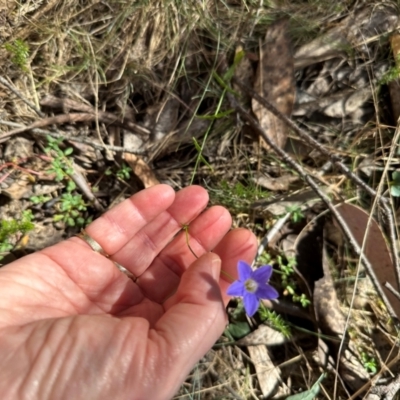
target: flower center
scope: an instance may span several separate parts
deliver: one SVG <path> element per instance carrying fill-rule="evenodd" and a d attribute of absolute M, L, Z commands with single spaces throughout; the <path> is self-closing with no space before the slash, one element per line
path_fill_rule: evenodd
<path fill-rule="evenodd" d="M 251 279 L 247 279 L 244 284 L 246 291 L 250 293 L 254 293 L 256 292 L 258 287 L 258 283 L 255 280 Z"/>

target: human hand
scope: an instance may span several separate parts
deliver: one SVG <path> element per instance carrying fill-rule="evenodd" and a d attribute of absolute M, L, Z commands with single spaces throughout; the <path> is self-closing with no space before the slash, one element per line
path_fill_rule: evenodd
<path fill-rule="evenodd" d="M 221 260 L 223 270 L 235 277 L 238 259 L 251 262 L 256 252 L 256 239 L 252 233 L 244 229 L 230 230 L 231 218 L 227 210 L 217 205 L 203 212 L 208 202 L 207 191 L 193 185 L 176 193 L 167 185 L 159 185 L 138 193 L 107 212 L 85 230 L 110 256 L 111 260 L 96 252 L 80 238 L 74 237 L 0 268 L 0 391 L 2 399 L 149 399 L 154 400 L 171 398 L 194 365 L 212 346 L 222 333 L 226 323 L 225 305 L 229 299 L 225 292 L 230 283 L 220 276 Z M 112 260 L 123 266 L 139 278 L 135 283 L 119 271 Z M 190 248 L 201 258 L 196 259 L 188 248 L 182 226 L 189 223 Z"/>

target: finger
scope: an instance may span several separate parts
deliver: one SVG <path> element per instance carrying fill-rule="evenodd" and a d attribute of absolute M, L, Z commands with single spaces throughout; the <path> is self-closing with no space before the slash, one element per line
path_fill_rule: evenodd
<path fill-rule="evenodd" d="M 213 252 L 219 256 L 222 262 L 221 275 L 219 281 L 222 297 L 225 305 L 227 304 L 231 297 L 226 294 L 226 290 L 233 281 L 237 279 L 237 263 L 239 260 L 243 260 L 251 264 L 254 259 L 257 249 L 257 240 L 254 234 L 250 231 L 246 229 L 236 229 L 226 234 L 213 250 Z M 175 294 L 164 302 L 164 307 L 170 307 L 178 301 Z"/>
<path fill-rule="evenodd" d="M 218 282 L 220 271 L 220 258 L 214 254 L 207 253 L 193 263 L 183 275 L 180 285 L 176 294 L 177 303 L 171 306 L 155 325 L 155 329 L 148 347 L 150 353 L 161 350 L 160 356 L 163 361 L 158 367 L 161 371 L 154 376 L 164 376 L 165 383 L 172 392 L 178 389 L 180 384 L 186 377 L 196 362 L 208 351 L 221 335 L 226 324 L 225 309 L 222 300 Z M 166 376 L 165 371 L 173 369 L 176 373 L 172 382 L 171 373 Z"/>
<path fill-rule="evenodd" d="M 131 271 L 134 275 L 139 276 L 149 267 L 156 257 L 181 229 L 184 224 L 187 224 L 197 217 L 204 209 L 207 205 L 208 201 L 208 194 L 206 190 L 198 186 L 191 186 L 177 192 L 173 204 L 166 210 L 160 213 L 157 218 L 151 221 L 144 226 L 131 237 L 120 250 L 113 254 L 112 259 Z"/>
<path fill-rule="evenodd" d="M 154 301 L 161 303 L 173 293 L 177 290 L 183 272 L 197 259 L 188 246 L 187 237 L 185 232 L 181 232 L 159 255 L 154 261 L 152 265 L 139 277 L 138 284 L 147 297 Z M 193 221 L 190 225 L 188 234 L 190 247 L 198 257 L 214 248 L 230 229 L 231 225 L 231 217 L 228 211 L 223 207 L 219 206 L 215 206 L 206 211 Z"/>
<path fill-rule="evenodd" d="M 110 255 L 119 251 L 125 244 L 131 240 L 138 231 L 173 204 L 175 197 L 175 193 L 171 187 L 167 185 L 157 185 L 139 192 L 127 199 L 98 218 L 86 228 L 86 232 Z M 80 241 L 76 237 L 72 241 Z"/>
<path fill-rule="evenodd" d="M 250 230 L 239 228 L 241 229 L 236 229 L 228 233 L 218 244 L 213 251 L 222 259 L 222 268 L 220 282 L 221 292 L 225 305 L 227 304 L 231 297 L 226 294 L 227 289 L 233 281 L 237 279 L 237 264 L 240 259 L 250 264 L 253 262 L 256 254 L 258 245 L 256 236 Z"/>

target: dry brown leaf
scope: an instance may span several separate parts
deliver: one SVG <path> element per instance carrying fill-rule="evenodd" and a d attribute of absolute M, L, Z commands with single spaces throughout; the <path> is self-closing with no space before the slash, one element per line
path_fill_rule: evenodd
<path fill-rule="evenodd" d="M 291 175 L 287 174 L 274 178 L 266 174 L 263 176 L 261 176 L 255 179 L 256 184 L 261 186 L 269 190 L 274 191 L 289 191 L 290 185 L 299 180 L 299 177 L 295 175 Z"/>
<path fill-rule="evenodd" d="M 269 26 L 261 51 L 260 61 L 257 70 L 254 88 L 255 91 L 267 99 L 282 113 L 289 117 L 293 108 L 295 93 L 294 68 L 293 57 L 290 40 L 288 33 L 288 19 L 283 19 Z M 280 148 L 284 148 L 287 138 L 287 126 L 279 119 L 267 110 L 253 98 L 252 103 L 252 108 L 254 113 L 257 117 L 260 124 L 267 134 Z M 268 149 L 269 148 L 263 141 L 263 145 Z"/>
<path fill-rule="evenodd" d="M 129 164 L 135 174 L 142 182 L 145 188 L 148 188 L 152 186 L 156 185 L 160 183 L 156 177 L 154 173 L 145 161 L 140 157 L 130 153 L 123 153 L 124 160 Z"/>
<path fill-rule="evenodd" d="M 399 291 L 398 283 L 394 266 L 390 256 L 390 252 L 382 232 L 376 221 L 372 218 L 368 230 L 368 234 L 366 231 L 370 217 L 368 213 L 356 206 L 349 204 L 341 204 L 337 210 L 346 223 L 361 249 L 366 235 L 364 250 L 365 255 L 372 267 L 374 271 L 367 271 L 376 279 L 373 279 L 381 285 L 379 292 L 383 292 L 397 316 L 400 318 L 400 301 L 384 286 L 385 282 L 389 282 L 395 290 Z"/>

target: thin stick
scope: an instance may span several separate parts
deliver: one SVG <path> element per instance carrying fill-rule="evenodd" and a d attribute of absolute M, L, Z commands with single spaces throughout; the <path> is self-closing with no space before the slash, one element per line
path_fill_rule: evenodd
<path fill-rule="evenodd" d="M 124 147 L 107 145 L 103 145 L 95 142 L 91 139 L 88 139 L 77 136 L 78 137 L 71 137 L 71 136 L 61 132 L 54 132 L 41 129 L 37 128 L 32 129 L 32 133 L 41 136 L 50 136 L 56 138 L 62 138 L 69 141 L 81 143 L 89 145 L 97 149 L 102 150 L 106 150 L 118 152 L 123 152 L 132 154 L 141 155 L 145 154 L 146 149 L 138 150 L 132 150 Z M 13 127 L 24 127 L 24 125 L 19 124 L 7 121 L 0 120 L 0 124 Z"/>
<path fill-rule="evenodd" d="M 87 121 L 91 121 L 95 119 L 95 115 L 86 113 L 72 113 L 68 114 L 61 114 L 53 117 L 49 117 L 41 120 L 36 121 L 30 125 L 21 127 L 10 131 L 0 136 L 0 143 L 9 137 L 22 133 L 26 132 L 35 128 L 41 128 L 46 127 L 50 125 L 57 124 L 57 125 L 61 124 Z"/>
<path fill-rule="evenodd" d="M 70 109 L 81 112 L 95 114 L 95 109 L 89 105 L 84 104 L 67 98 L 63 99 L 50 95 L 49 95 L 40 101 L 42 106 L 50 107 L 53 108 Z M 102 111 L 98 110 L 97 113 L 98 113 L 99 121 L 112 124 L 134 132 L 143 135 L 147 136 L 151 133 L 148 129 L 141 126 L 125 118 L 120 119 L 115 115 L 109 112 Z"/>
<path fill-rule="evenodd" d="M 39 115 L 37 116 L 43 117 L 46 115 L 40 111 L 35 105 L 28 100 L 13 86 L 6 80 L 2 77 L 0 75 L 0 83 L 6 87 L 11 91 L 18 97 L 29 107 Z"/>
<path fill-rule="evenodd" d="M 385 287 L 395 296 L 396 296 L 397 299 L 400 300 L 400 293 L 394 289 L 394 287 L 389 283 L 391 282 L 385 282 Z"/>

